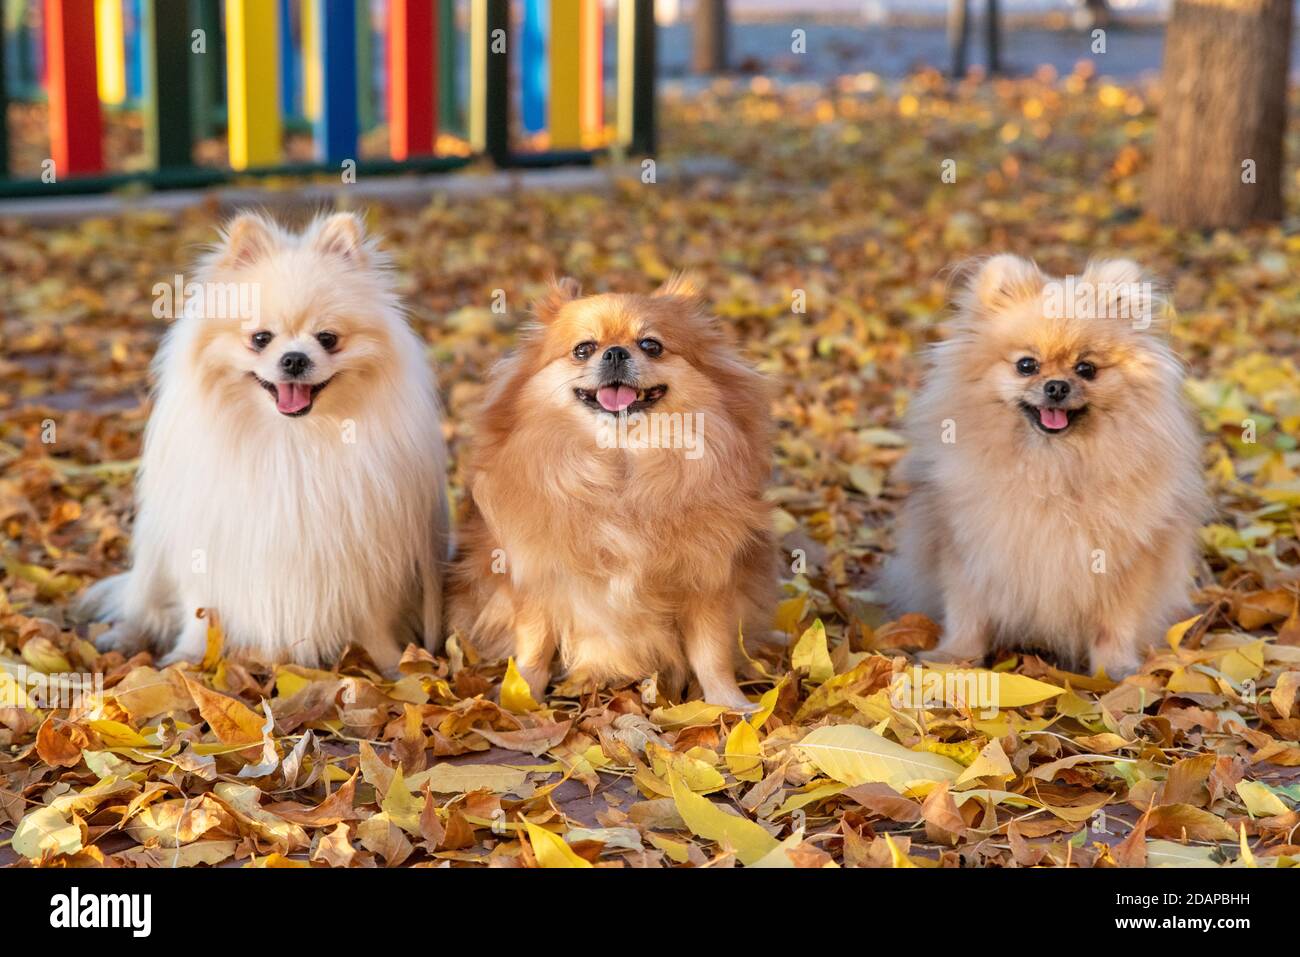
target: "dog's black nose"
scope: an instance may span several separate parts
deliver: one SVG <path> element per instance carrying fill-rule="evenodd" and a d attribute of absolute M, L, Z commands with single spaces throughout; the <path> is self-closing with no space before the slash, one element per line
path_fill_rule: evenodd
<path fill-rule="evenodd" d="M 1057 402 L 1062 401 L 1067 398 L 1070 392 L 1070 384 L 1064 380 L 1051 380 L 1044 384 L 1044 393 L 1048 399 Z"/>
<path fill-rule="evenodd" d="M 616 365 L 630 360 L 630 354 L 627 349 L 619 346 L 612 346 L 603 353 L 602 361 L 612 365 Z"/>
<path fill-rule="evenodd" d="M 289 352 L 282 355 L 279 361 L 281 370 L 288 376 L 296 377 L 305 372 L 312 364 L 311 360 L 304 352 Z"/>

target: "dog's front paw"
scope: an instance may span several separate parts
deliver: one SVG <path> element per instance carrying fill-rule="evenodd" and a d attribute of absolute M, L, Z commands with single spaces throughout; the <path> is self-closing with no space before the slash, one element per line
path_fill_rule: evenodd
<path fill-rule="evenodd" d="M 747 699 L 737 686 L 733 686 L 729 688 L 703 688 L 704 699 L 708 704 L 725 706 L 732 711 L 747 714 L 755 713 L 760 709 L 760 705 Z"/>
<path fill-rule="evenodd" d="M 118 623 L 94 640 L 95 648 L 101 653 L 117 652 L 128 658 L 137 653 L 147 649 L 148 645 L 147 636 L 125 623 Z"/>
<path fill-rule="evenodd" d="M 1143 662 L 1143 654 L 1135 640 L 1122 631 L 1116 632 L 1109 629 L 1103 629 L 1089 655 L 1089 666 L 1093 675 L 1102 672 L 1113 681 L 1121 681 L 1139 670 Z"/>
<path fill-rule="evenodd" d="M 976 662 L 980 660 L 983 656 L 967 656 L 951 651 L 945 650 L 941 646 L 915 653 L 915 658 L 919 661 L 925 663 L 953 665 L 958 664 Z"/>
<path fill-rule="evenodd" d="M 178 647 L 164 655 L 157 660 L 157 667 L 164 668 L 177 664 L 199 664 L 202 660 L 202 653 L 196 656 L 187 653 Z"/>
<path fill-rule="evenodd" d="M 1095 652 L 1090 657 L 1089 663 L 1091 671 L 1094 675 L 1103 673 L 1113 681 L 1119 682 L 1128 677 L 1138 672 L 1142 664 L 1140 658 L 1134 653 L 1099 654 Z"/>

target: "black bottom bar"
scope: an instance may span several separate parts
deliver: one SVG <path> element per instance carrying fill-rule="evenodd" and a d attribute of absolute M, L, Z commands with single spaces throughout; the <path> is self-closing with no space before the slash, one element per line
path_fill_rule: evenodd
<path fill-rule="evenodd" d="M 517 925 L 545 928 L 555 919 L 556 892 L 578 895 L 631 894 L 722 903 L 731 898 L 803 901 L 805 921 L 832 922 L 860 910 L 861 930 L 903 941 L 920 952 L 953 953 L 959 941 L 996 933 L 1008 952 L 1026 951 L 1023 944 L 1043 939 L 1043 927 L 1055 927 L 1058 939 L 1088 940 L 1115 935 L 1147 946 L 1169 940 L 1169 930 L 1193 932 L 1215 952 L 1228 950 L 1252 932 L 1269 934 L 1272 940 L 1294 939 L 1294 878 L 1273 870 L 1225 870 L 895 870 L 749 871 L 726 869 L 696 871 L 449 869 L 331 871 L 326 869 L 84 870 L 0 870 L 0 890 L 6 902 L 6 927 L 27 941 L 48 935 L 55 942 L 74 933 L 112 943 L 132 943 L 134 931 L 121 916 L 133 916 L 143 937 L 145 898 L 115 901 L 110 912 L 99 895 L 147 895 L 150 940 L 189 939 L 204 920 L 220 923 L 213 901 L 268 902 L 236 909 L 225 937 L 234 945 L 276 935 L 326 932 L 335 950 L 353 942 L 372 947 L 377 934 L 398 925 L 404 935 L 435 934 L 444 948 L 459 936 L 482 945 L 495 900 Z M 711 934 L 753 940 L 756 928 L 737 925 L 724 906 L 687 906 L 671 914 L 674 938 Z M 629 934 L 626 912 L 595 908 L 583 918 L 586 933 Z M 81 917 L 116 912 L 116 928 L 87 929 Z M 935 901 L 951 901 L 952 927 L 935 923 Z M 478 907 L 435 909 L 429 903 L 476 899 Z M 73 901 L 78 903 L 77 927 L 70 920 Z"/>

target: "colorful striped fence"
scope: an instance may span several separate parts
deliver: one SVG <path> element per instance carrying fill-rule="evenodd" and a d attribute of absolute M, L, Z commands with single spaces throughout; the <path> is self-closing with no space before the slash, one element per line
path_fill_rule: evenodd
<path fill-rule="evenodd" d="M 53 180 L 40 169 L 9 170 L 8 124 L 0 123 L 0 195 L 98 191 L 139 180 L 161 188 L 219 182 L 234 176 L 337 171 L 342 163 L 355 160 L 357 173 L 455 168 L 481 153 L 502 167 L 585 162 L 606 143 L 603 52 L 604 0 L 492 0 L 179 0 L 29 0 L 31 17 L 13 15 L 18 0 L 5 0 L 7 13 L 0 45 L 0 117 L 7 106 L 5 56 L 18 68 L 13 94 L 28 97 L 41 86 L 48 101 Z M 617 143 L 634 152 L 650 151 L 654 142 L 654 0 L 617 0 Z M 151 171 L 105 174 L 103 108 L 141 110 Z M 388 121 L 390 160 L 360 162 L 359 138 L 382 116 Z M 218 135 L 225 127 L 230 168 L 195 167 L 195 142 Z M 310 133 L 315 150 L 313 163 L 285 163 L 285 131 Z M 469 32 L 470 82 L 463 100 L 457 73 L 458 28 Z M 469 141 L 452 155 L 439 155 L 439 136 L 463 130 Z M 518 105 L 517 125 L 529 137 L 518 150 L 512 142 L 512 107 Z M 511 94 L 512 76 L 518 76 L 517 98 Z"/>

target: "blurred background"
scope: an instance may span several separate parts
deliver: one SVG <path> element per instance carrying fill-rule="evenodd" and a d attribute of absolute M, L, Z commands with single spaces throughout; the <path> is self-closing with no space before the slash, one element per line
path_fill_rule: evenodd
<path fill-rule="evenodd" d="M 954 5 L 944 0 L 809 0 L 800 4 L 773 0 L 731 0 L 726 4 L 731 21 L 729 61 L 737 70 L 826 77 L 845 72 L 869 71 L 896 78 L 924 66 L 946 69 L 952 63 L 948 21 Z M 1115 28 L 1107 52 L 1107 72 L 1118 77 L 1159 70 L 1164 26 L 1170 7 L 1170 0 L 1001 0 L 1002 45 L 1000 66 L 1013 71 L 1026 71 L 1045 64 L 1069 72 L 1080 58 L 1079 34 L 1097 27 Z M 693 25 L 702 5 L 680 0 L 656 5 L 660 22 L 664 25 L 663 72 L 666 77 L 686 77 L 693 65 Z M 777 36 L 788 39 L 790 30 L 802 24 L 831 56 L 812 59 L 773 55 Z M 969 63 L 988 66 L 987 48 L 979 35 L 987 22 L 987 6 L 980 0 L 971 0 L 968 8 L 973 42 Z"/>
<path fill-rule="evenodd" d="M 3 0 L 3 88 L 10 135 L 9 178 L 37 175 L 50 150 L 50 61 L 69 49 L 78 89 L 93 85 L 102 117 L 89 116 L 91 103 L 74 95 L 66 105 L 78 115 L 74 127 L 102 123 L 105 147 L 83 172 L 144 171 L 162 166 L 245 167 L 322 158 L 322 105 L 341 68 L 328 62 L 318 21 L 349 22 L 342 38 L 335 29 L 327 43 L 347 45 L 349 84 L 356 87 L 344 136 L 358 141 L 345 152 L 364 159 L 425 154 L 466 155 L 487 145 L 475 142 L 470 120 L 485 80 L 475 72 L 472 51 L 475 23 L 495 16 L 510 30 L 508 96 L 511 141 L 530 151 L 557 145 L 547 118 L 553 60 L 571 61 L 583 97 L 580 133 L 563 146 L 605 146 L 616 140 L 621 66 L 628 68 L 634 3 L 627 0 L 553 0 L 521 0 L 427 0 L 410 5 L 421 29 L 431 33 L 427 64 L 414 59 L 412 69 L 429 71 L 434 94 L 433 138 L 426 147 L 399 152 L 390 139 L 393 86 L 389 72 L 406 65 L 404 46 L 394 58 L 392 9 L 405 9 L 407 0 L 177 0 L 153 13 L 155 0 Z M 850 75 L 897 81 L 930 68 L 957 80 L 968 73 L 1019 76 L 1047 67 L 1063 76 L 1084 65 L 1095 74 L 1135 82 L 1152 79 L 1161 67 L 1172 0 L 658 0 L 654 3 L 653 76 L 661 93 L 696 93 L 721 76 L 828 84 Z M 231 57 L 243 50 L 245 35 L 229 43 L 231 13 L 247 4 L 253 99 L 275 108 L 275 148 L 262 150 L 253 162 L 231 157 L 225 141 Z M 1264 4 L 1254 18 L 1297 43 L 1285 0 Z M 1184 3 L 1185 17 L 1209 22 L 1215 8 L 1244 10 L 1259 4 Z M 52 47 L 47 22 L 65 8 L 71 29 Z M 173 127 L 158 135 L 154 104 L 159 100 Z M 177 143 L 163 161 L 151 153 L 161 138 Z M 185 50 L 196 30 L 204 35 L 203 50 Z M 189 126 L 181 143 L 175 134 L 181 125 Z M 1300 69 L 1300 58 L 1290 56 L 1290 70 Z M 267 126 L 266 113 L 253 126 Z"/>

